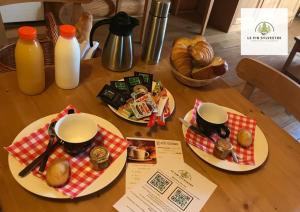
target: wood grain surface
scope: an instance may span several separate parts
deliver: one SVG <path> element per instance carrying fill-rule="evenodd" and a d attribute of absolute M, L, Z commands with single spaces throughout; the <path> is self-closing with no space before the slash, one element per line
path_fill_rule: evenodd
<path fill-rule="evenodd" d="M 81 81 L 78 88 L 70 90 L 63 90 L 58 88 L 54 81 L 53 70 L 47 70 L 47 89 L 38 96 L 25 96 L 17 89 L 16 72 L 9 72 L 0 74 L 0 145 L 0 183 L 1 187 L 0 198 L 0 211 L 41 211 L 45 212 L 56 211 L 72 212 L 81 211 L 114 211 L 112 205 L 125 193 L 125 169 L 117 179 L 109 186 L 103 190 L 82 198 L 71 200 L 56 200 L 39 197 L 25 190 L 14 180 L 9 170 L 7 160 L 8 154 L 2 147 L 8 146 L 22 129 L 32 122 L 50 114 L 56 113 L 69 104 L 73 104 L 83 112 L 90 113 L 101 117 L 111 122 L 120 129 L 124 136 L 138 136 L 162 139 L 171 139 L 183 141 L 182 145 L 185 162 L 210 180 L 219 185 L 202 210 L 205 211 L 300 211 L 300 197 L 300 146 L 293 138 L 280 128 L 268 117 L 264 115 L 251 103 L 235 90 L 227 86 L 222 80 L 218 80 L 209 86 L 197 89 L 186 87 L 179 83 L 172 75 L 168 57 L 162 59 L 159 65 L 149 66 L 140 62 L 129 72 L 112 72 L 102 68 L 99 58 L 85 62 L 81 68 Z M 266 163 L 256 170 L 239 174 L 218 169 L 201 160 L 185 143 L 178 118 L 183 116 L 192 108 L 196 98 L 232 108 L 250 117 L 255 119 L 267 138 L 269 146 L 269 155 Z M 175 112 L 168 121 L 166 127 L 149 130 L 143 125 L 133 124 L 114 115 L 107 106 L 95 98 L 98 93 L 105 83 L 123 78 L 125 76 L 133 75 L 133 71 L 144 71 L 154 74 L 154 79 L 160 80 L 174 96 L 176 104 Z"/>

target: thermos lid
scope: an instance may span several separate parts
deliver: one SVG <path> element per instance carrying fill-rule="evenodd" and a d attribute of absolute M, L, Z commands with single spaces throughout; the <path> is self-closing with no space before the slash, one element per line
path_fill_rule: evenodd
<path fill-rule="evenodd" d="M 170 0 L 152 0 L 151 8 L 150 10 L 150 14 L 152 14 L 154 16 L 159 17 L 163 17 L 163 18 L 168 16 L 170 5 L 171 4 Z"/>
<path fill-rule="evenodd" d="M 110 31 L 114 34 L 121 36 L 126 36 L 132 33 L 133 28 L 139 24 L 139 23 L 138 19 L 131 17 L 126 13 L 124 12 L 118 12 L 111 20 L 110 27 Z"/>

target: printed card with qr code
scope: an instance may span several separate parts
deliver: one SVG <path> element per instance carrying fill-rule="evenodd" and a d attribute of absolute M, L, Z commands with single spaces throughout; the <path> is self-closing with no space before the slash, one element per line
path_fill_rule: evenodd
<path fill-rule="evenodd" d="M 167 167 L 157 166 L 145 179 L 126 193 L 114 206 L 119 211 L 160 211 L 189 212 L 200 211 L 215 189 L 216 185 L 186 164 L 177 164 L 171 165 L 171 164 Z"/>
<path fill-rule="evenodd" d="M 193 197 L 180 188 L 178 186 L 171 194 L 168 198 L 170 201 L 182 210 L 185 210 L 191 202 L 193 199 Z"/>
<path fill-rule="evenodd" d="M 153 188 L 160 192 L 162 194 L 171 186 L 172 182 L 171 180 L 170 180 L 162 174 L 160 172 L 156 172 L 150 179 L 147 183 Z"/>

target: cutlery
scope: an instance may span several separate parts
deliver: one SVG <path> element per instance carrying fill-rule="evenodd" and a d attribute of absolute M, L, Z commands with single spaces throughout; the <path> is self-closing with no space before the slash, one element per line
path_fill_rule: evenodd
<path fill-rule="evenodd" d="M 183 125 L 190 129 L 194 132 L 202 136 L 206 137 L 210 140 L 215 144 L 217 142 L 209 135 L 208 134 L 208 133 L 204 131 L 206 130 L 204 130 L 195 126 L 181 118 L 179 118 L 179 119 Z M 240 158 L 241 158 L 232 148 L 231 153 L 232 157 L 234 161 L 234 162 L 238 163 Z"/>
<path fill-rule="evenodd" d="M 214 144 L 215 142 L 215 140 L 210 137 L 204 130 L 195 126 L 181 118 L 179 118 L 179 119 L 183 125 L 190 129 L 194 132 L 202 136 L 206 137 L 212 141 Z"/>
<path fill-rule="evenodd" d="M 48 151 L 46 150 L 39 156 L 36 158 L 20 172 L 19 173 L 18 175 L 21 177 L 24 177 L 25 176 L 36 167 L 40 164 L 45 155 L 48 154 L 50 155 L 56 148 L 58 146 L 61 144 L 61 140 L 59 140 L 55 142 L 48 150 Z"/>
<path fill-rule="evenodd" d="M 56 123 L 56 121 L 55 121 L 51 123 L 50 124 L 48 128 L 48 132 L 50 139 L 49 137 L 49 142 L 47 146 L 45 153 L 46 151 L 46 153 L 42 159 L 41 164 L 39 169 L 39 173 L 40 172 L 42 173 L 45 169 L 48 159 L 49 155 L 50 157 L 49 150 L 52 145 L 53 145 L 56 135 L 54 131 L 54 127 Z"/>
<path fill-rule="evenodd" d="M 49 156 L 59 145 L 63 144 L 63 141 L 59 139 L 57 139 L 57 140 L 53 145 L 47 146 L 46 150 L 23 169 L 20 171 L 18 175 L 21 177 L 23 177 L 25 176 L 31 171 L 39 165 L 40 165 L 42 161 L 45 157 L 47 155 Z M 75 113 L 75 110 L 73 109 L 69 109 L 68 111 L 68 115 L 69 114 Z M 54 128 L 54 126 L 52 127 Z M 52 130 L 54 131 L 54 129 Z M 48 132 L 49 134 L 49 131 Z"/>

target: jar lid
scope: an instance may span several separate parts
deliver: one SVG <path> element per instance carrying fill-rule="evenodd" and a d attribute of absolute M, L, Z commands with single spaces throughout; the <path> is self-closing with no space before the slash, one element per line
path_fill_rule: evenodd
<path fill-rule="evenodd" d="M 170 5 L 171 4 L 170 0 L 153 0 L 151 6 L 150 13 L 154 16 L 158 17 L 162 17 L 163 18 L 168 16 Z"/>
<path fill-rule="evenodd" d="M 60 31 L 60 35 L 66 38 L 71 38 L 75 36 L 76 32 L 76 28 L 74 26 L 70 25 L 62 25 L 59 27 Z"/>
<path fill-rule="evenodd" d="M 109 158 L 109 153 L 107 149 L 105 147 L 101 146 L 96 146 L 92 148 L 90 152 L 90 159 L 94 161 L 99 163 L 107 161 Z"/>
<path fill-rule="evenodd" d="M 18 30 L 19 37 L 26 40 L 34 40 L 36 38 L 37 34 L 37 32 L 35 28 L 34 27 L 26 26 L 22 26 L 24 27 L 20 27 Z"/>

